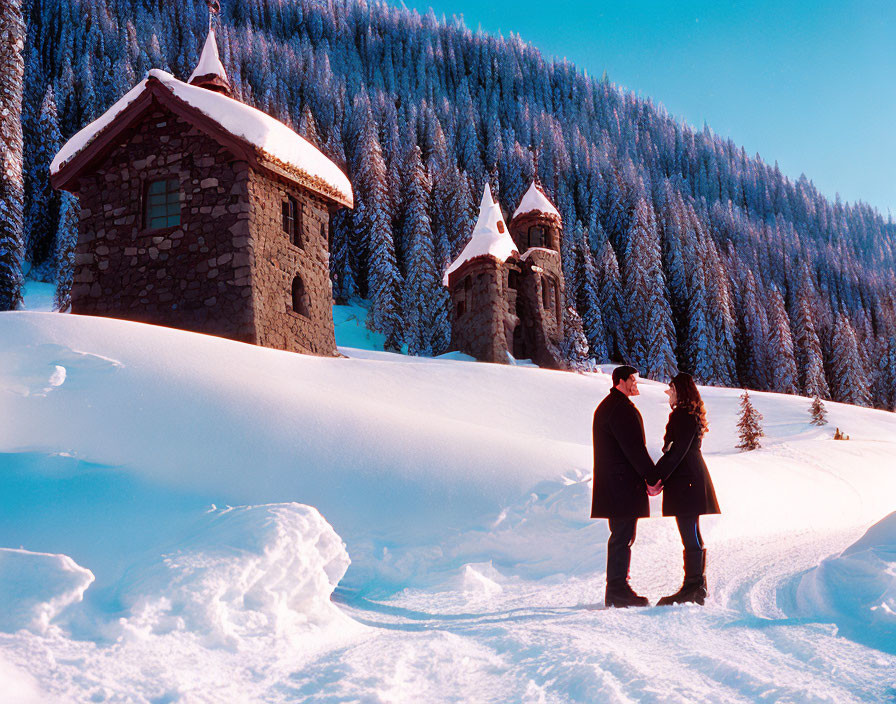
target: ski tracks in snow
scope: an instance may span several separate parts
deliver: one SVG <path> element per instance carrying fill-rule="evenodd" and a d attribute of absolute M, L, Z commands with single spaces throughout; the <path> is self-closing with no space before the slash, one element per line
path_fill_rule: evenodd
<path fill-rule="evenodd" d="M 569 579 L 565 583 L 523 582 L 474 607 L 456 593 L 404 593 L 383 604 L 340 591 L 335 598 L 349 616 L 373 628 L 368 638 L 306 664 L 279 693 L 288 698 L 316 691 L 315 701 L 545 702 L 802 702 L 835 703 L 896 701 L 892 672 L 896 672 L 896 657 L 840 637 L 832 624 L 788 617 L 782 605 L 789 583 L 823 558 L 850 545 L 863 531 L 859 528 L 821 534 L 809 530 L 794 534 L 735 540 L 709 546 L 710 598 L 705 606 L 654 607 L 647 609 L 607 610 L 594 603 L 603 596 L 602 568 L 596 564 L 594 577 Z M 658 541 L 642 545 L 641 567 L 633 572 L 634 586 L 656 600 L 677 577 L 670 565 L 678 559 L 675 545 Z M 657 566 L 652 581 L 643 566 L 648 561 Z M 380 692 L 371 700 L 363 693 Z"/>

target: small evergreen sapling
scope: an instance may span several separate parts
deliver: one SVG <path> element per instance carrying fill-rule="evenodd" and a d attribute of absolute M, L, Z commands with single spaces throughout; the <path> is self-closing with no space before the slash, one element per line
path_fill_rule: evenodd
<path fill-rule="evenodd" d="M 564 312 L 564 338 L 561 344 L 561 352 L 566 368 L 571 371 L 592 371 L 594 367 L 594 361 L 588 357 L 589 345 L 583 329 L 583 320 L 572 306 L 567 306 Z"/>
<path fill-rule="evenodd" d="M 822 426 L 827 424 L 827 411 L 820 397 L 817 394 L 814 398 L 810 408 L 811 424 L 818 426 Z"/>
<path fill-rule="evenodd" d="M 738 426 L 740 442 L 736 447 L 742 451 L 749 451 L 761 448 L 759 440 L 764 434 L 761 425 L 762 416 L 751 403 L 748 392 L 745 390 L 741 396 L 740 411 Z"/>

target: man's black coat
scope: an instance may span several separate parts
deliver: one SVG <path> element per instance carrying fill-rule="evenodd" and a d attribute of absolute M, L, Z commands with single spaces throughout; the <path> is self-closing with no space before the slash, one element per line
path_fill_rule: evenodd
<path fill-rule="evenodd" d="M 713 485 L 701 452 L 702 440 L 698 435 L 699 422 L 695 416 L 680 408 L 676 408 L 670 415 L 666 430 L 664 444 L 666 451 L 655 467 L 663 477 L 663 516 L 693 516 L 701 514 L 716 514 L 720 511 Z"/>
<path fill-rule="evenodd" d="M 613 387 L 608 396 L 597 406 L 593 421 L 594 476 L 591 518 L 632 518 L 649 516 L 649 507 L 645 481 L 654 484 L 661 478 L 646 449 L 643 422 L 639 412 L 626 395 Z"/>

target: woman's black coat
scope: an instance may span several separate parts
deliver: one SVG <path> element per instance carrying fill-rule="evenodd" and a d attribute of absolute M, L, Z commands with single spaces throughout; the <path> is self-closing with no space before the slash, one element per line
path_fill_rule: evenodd
<path fill-rule="evenodd" d="M 671 412 L 666 429 L 664 445 L 665 452 L 656 465 L 657 470 L 663 477 L 663 516 L 693 516 L 703 514 L 716 514 L 720 512 L 713 485 L 701 452 L 702 439 L 698 436 L 699 420 L 683 408 L 676 408 Z"/>
<path fill-rule="evenodd" d="M 620 391 L 614 388 L 596 409 L 593 421 L 594 476 L 591 518 L 633 518 L 650 516 L 645 480 L 654 485 L 660 477 L 646 448 L 642 418 L 634 404 Z"/>

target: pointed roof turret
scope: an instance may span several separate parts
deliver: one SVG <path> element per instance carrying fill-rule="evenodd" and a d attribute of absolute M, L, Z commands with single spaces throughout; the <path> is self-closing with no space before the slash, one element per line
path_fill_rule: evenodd
<path fill-rule="evenodd" d="M 534 179 L 529 188 L 523 197 L 511 220 L 519 216 L 533 212 L 538 212 L 548 215 L 552 215 L 559 218 L 560 214 L 555 207 L 546 196 Z"/>
<path fill-rule="evenodd" d="M 210 27 L 199 61 L 188 82 L 192 85 L 199 86 L 232 97 L 232 90 L 226 72 L 220 60 L 214 30 Z"/>
<path fill-rule="evenodd" d="M 458 257 L 447 269 L 442 280 L 447 286 L 449 275 L 458 269 L 468 261 L 481 256 L 490 256 L 504 263 L 512 254 L 519 253 L 509 233 L 499 206 L 492 198 L 489 184 L 486 183 L 481 201 L 479 217 L 473 231 L 471 239 Z"/>

